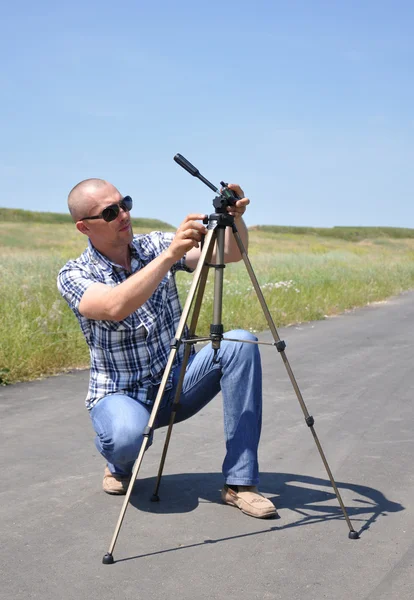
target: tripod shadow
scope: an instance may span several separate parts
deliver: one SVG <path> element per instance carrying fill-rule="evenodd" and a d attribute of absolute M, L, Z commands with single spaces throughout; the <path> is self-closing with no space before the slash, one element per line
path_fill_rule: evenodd
<path fill-rule="evenodd" d="M 285 473 L 268 473 L 260 475 L 260 491 L 266 494 L 276 505 L 279 510 L 289 509 L 297 513 L 300 517 L 298 521 L 278 526 L 278 530 L 301 526 L 331 520 L 345 520 L 329 479 L 317 478 L 304 475 Z M 160 502 L 150 502 L 157 481 L 155 477 L 137 480 L 130 501 L 131 505 L 140 510 L 146 512 L 169 514 L 190 512 L 196 509 L 200 502 L 221 503 L 220 490 L 223 484 L 223 479 L 221 473 L 184 473 L 163 476 L 159 490 Z M 350 490 L 357 496 L 345 508 L 359 535 L 365 531 L 381 516 L 385 516 L 389 513 L 403 511 L 405 506 L 387 499 L 379 490 L 365 486 L 337 481 L 337 487 L 343 497 L 343 490 Z M 361 524 L 358 532 L 357 522 Z"/>

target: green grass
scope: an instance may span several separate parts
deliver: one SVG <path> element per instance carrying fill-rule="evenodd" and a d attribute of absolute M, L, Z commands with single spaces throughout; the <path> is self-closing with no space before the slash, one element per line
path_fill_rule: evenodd
<path fill-rule="evenodd" d="M 354 307 L 381 300 L 414 286 L 414 240 L 411 234 L 403 237 L 383 227 L 377 237 L 373 237 L 373 227 L 364 238 L 361 228 L 356 228 L 361 239 L 354 241 L 331 235 L 320 235 L 313 230 L 302 232 L 269 227 L 253 229 L 250 233 L 249 257 L 277 327 L 294 323 L 323 318 Z M 81 335 L 76 319 L 56 289 L 56 273 L 68 259 L 78 256 L 84 250 L 87 241 L 71 223 L 17 222 L 0 222 L 0 317 L 1 336 L 0 349 L 0 383 L 11 383 L 52 374 L 70 368 L 88 366 L 88 348 Z M 226 329 L 241 327 L 255 332 L 268 328 L 243 262 L 227 266 L 224 272 L 223 323 Z M 200 335 L 208 334 L 212 311 L 213 296 L 212 277 L 209 277 L 197 331 Z M 179 273 L 178 281 L 181 298 L 186 299 L 192 276 Z M 148 226 L 135 232 L 149 231 L 153 228 Z"/>
<path fill-rule="evenodd" d="M 0 325 L 2 332 L 2 342 L 0 346 L 0 382 L 7 383 L 38 377 L 57 372 L 71 366 L 84 366 L 87 362 L 88 351 L 85 343 L 76 331 L 74 317 L 64 304 L 56 288 L 56 275 L 62 264 L 61 258 L 47 254 L 35 253 L 22 253 L 18 255 L 3 256 L 0 267 L 0 303 L 2 307 L 0 318 Z"/>

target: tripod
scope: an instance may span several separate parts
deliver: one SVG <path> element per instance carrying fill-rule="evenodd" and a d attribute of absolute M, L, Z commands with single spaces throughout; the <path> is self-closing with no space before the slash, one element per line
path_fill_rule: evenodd
<path fill-rule="evenodd" d="M 275 346 L 282 358 L 308 426 L 311 432 L 349 529 L 348 537 L 356 540 L 360 537 L 353 527 L 314 428 L 314 419 L 308 411 L 285 353 L 286 344 L 279 336 L 247 254 L 233 217 L 227 213 L 227 207 L 237 202 L 237 196 L 222 181 L 223 189 L 213 202 L 216 212 L 211 214 L 204 222 L 207 226 L 207 233 L 203 242 L 200 256 L 174 338 L 171 342 L 169 356 L 147 426 L 144 431 L 142 444 L 137 458 L 134 464 L 130 481 L 109 548 L 102 561 L 105 565 L 114 563 L 113 552 L 140 467 L 152 433 L 161 402 L 179 347 L 185 344 L 182 364 L 161 459 L 155 488 L 151 501 L 155 502 L 159 501 L 158 493 L 173 426 L 177 412 L 186 369 L 192 345 L 199 342 L 210 341 L 216 356 L 222 340 Z M 247 340 L 234 340 L 223 337 L 222 310 L 225 230 L 230 227 L 273 337 L 274 343 Z M 195 333 L 208 274 L 210 268 L 215 268 L 214 288 L 213 321 L 210 327 L 210 336 L 205 338 L 196 336 Z M 199 173 L 197 169 L 178 153 L 173 159 L 194 176 L 198 178 L 216 192 L 220 191 Z M 194 305 L 187 338 L 183 338 L 193 303 Z M 214 247 L 216 247 L 215 264 L 210 263 Z"/>

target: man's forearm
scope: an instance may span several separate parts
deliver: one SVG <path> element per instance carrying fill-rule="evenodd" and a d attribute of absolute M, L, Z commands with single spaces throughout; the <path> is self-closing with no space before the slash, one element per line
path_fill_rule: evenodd
<path fill-rule="evenodd" d="M 142 269 L 132 275 L 125 281 L 114 287 L 98 284 L 99 286 L 93 286 L 86 291 L 79 307 L 81 314 L 91 319 L 121 321 L 138 309 L 149 299 L 177 259 L 166 250 Z"/>

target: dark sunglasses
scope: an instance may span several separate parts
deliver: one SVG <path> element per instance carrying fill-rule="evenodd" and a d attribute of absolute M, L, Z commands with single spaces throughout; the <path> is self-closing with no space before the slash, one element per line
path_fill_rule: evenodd
<path fill-rule="evenodd" d="M 107 222 L 111 222 L 117 218 L 121 209 L 125 211 L 130 211 L 133 204 L 131 196 L 126 196 L 117 203 L 112 204 L 106 207 L 98 216 L 85 217 L 79 220 L 87 220 L 102 219 Z"/>

